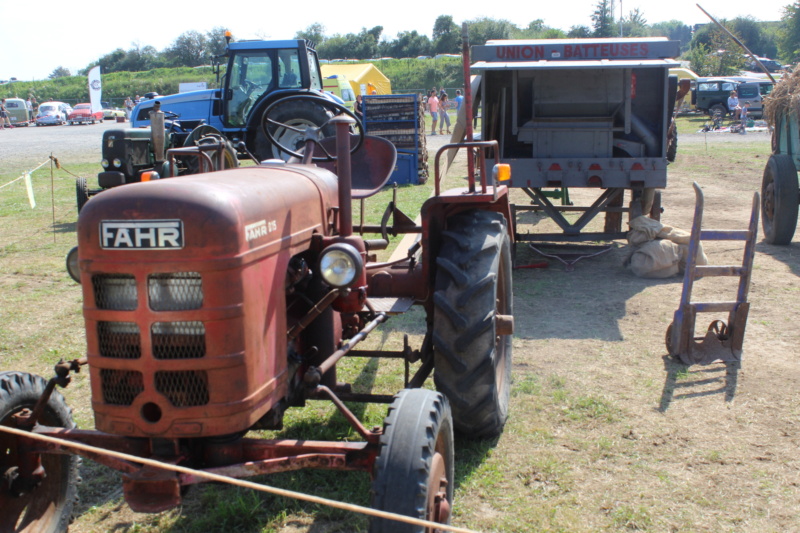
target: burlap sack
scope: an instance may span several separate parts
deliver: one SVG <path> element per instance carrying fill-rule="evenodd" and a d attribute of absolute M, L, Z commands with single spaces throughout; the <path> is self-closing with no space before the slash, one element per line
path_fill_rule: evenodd
<path fill-rule="evenodd" d="M 635 275 L 645 278 L 666 278 L 683 272 L 686 266 L 691 234 L 683 230 L 664 225 L 657 221 L 645 216 L 641 216 L 629 221 L 631 229 L 627 236 L 630 246 L 630 254 L 625 263 Z M 698 243 L 698 248 L 696 260 L 698 265 L 704 265 L 708 262 L 702 247 L 702 243 Z"/>

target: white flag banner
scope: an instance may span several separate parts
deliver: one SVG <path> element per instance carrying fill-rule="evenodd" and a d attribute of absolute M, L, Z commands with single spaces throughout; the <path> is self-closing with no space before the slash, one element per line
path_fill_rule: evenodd
<path fill-rule="evenodd" d="M 92 113 L 94 113 L 102 110 L 101 98 L 102 94 L 102 90 L 100 70 L 100 66 L 98 65 L 90 70 L 88 74 L 88 84 L 91 108 Z"/>

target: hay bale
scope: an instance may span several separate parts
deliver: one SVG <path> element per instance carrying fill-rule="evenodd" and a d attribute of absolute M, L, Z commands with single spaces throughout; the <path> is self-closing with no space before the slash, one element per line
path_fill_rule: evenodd
<path fill-rule="evenodd" d="M 775 85 L 771 94 L 764 99 L 764 110 L 763 114 L 769 125 L 774 127 L 778 116 L 790 115 L 796 117 L 800 117 L 800 69 L 796 69 L 795 71 L 782 77 Z"/>

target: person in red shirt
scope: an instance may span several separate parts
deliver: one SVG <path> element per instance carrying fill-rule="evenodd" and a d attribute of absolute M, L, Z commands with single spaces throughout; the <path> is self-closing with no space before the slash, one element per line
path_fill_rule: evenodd
<path fill-rule="evenodd" d="M 439 106 L 439 101 L 435 91 L 430 91 L 427 102 L 428 108 L 432 118 L 432 128 L 431 135 L 436 135 L 436 129 L 438 116 Z"/>

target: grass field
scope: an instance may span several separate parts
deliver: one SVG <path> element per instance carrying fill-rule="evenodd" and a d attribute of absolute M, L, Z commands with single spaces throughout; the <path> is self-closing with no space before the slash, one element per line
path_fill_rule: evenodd
<path fill-rule="evenodd" d="M 785 248 L 758 243 L 744 361 L 738 370 L 722 364 L 687 368 L 666 355 L 663 336 L 680 299 L 681 279 L 647 280 L 636 278 L 622 267 L 626 243 L 617 241 L 609 254 L 582 262 L 570 273 L 553 261 L 547 269 L 514 271 L 515 312 L 514 369 L 510 419 L 501 438 L 489 441 L 456 440 L 454 524 L 478 531 L 518 532 L 661 531 L 793 531 L 800 502 L 800 396 L 796 351 L 800 336 L 794 324 L 800 311 L 800 251 L 796 242 Z M 21 181 L 0 190 L 0 370 L 23 370 L 50 377 L 55 361 L 83 356 L 85 350 L 81 290 L 65 273 L 64 256 L 76 242 L 74 177 L 61 170 L 35 172 L 32 185 L 38 207 L 32 209 Z M 365 517 L 238 488 L 211 485 L 192 488 L 180 508 L 154 515 L 134 514 L 123 502 L 118 473 L 85 460 L 74 532 L 346 532 L 367 530 Z M 769 153 L 769 136 L 692 136 L 702 118 L 680 118 L 681 144 L 664 195 L 663 222 L 689 229 L 694 203 L 691 182 L 698 181 L 706 192 L 708 225 L 742 229 Z M 356 473 L 302 471 L 257 478 L 258 482 L 368 506 L 369 479 Z M 284 431 L 257 433 L 269 437 L 348 440 L 356 437 L 343 418 L 325 403 L 311 402 L 307 407 L 288 411 Z M 352 382 L 357 390 L 391 394 L 401 387 L 402 367 L 395 362 L 344 360 L 339 380 Z M 424 313 L 415 311 L 393 319 L 368 340 L 374 348 L 398 349 L 406 332 L 412 346 L 419 346 L 424 332 Z M 80 428 L 93 428 L 87 375 L 79 374 L 64 392 Z M 431 190 L 432 183 L 399 189 L 400 206 L 412 219 Z M 351 406 L 367 427 L 383 423 L 384 405 Z M 707 248 L 710 259 L 735 264 L 741 254 L 731 243 Z M 379 219 L 392 192 L 384 191 L 366 209 L 370 222 Z M 0 168 L 0 186 L 17 177 L 25 168 Z M 67 168 L 74 174 L 93 176 L 98 165 L 86 163 Z M 542 260 L 526 248 L 517 248 L 518 265 Z M 726 284 L 699 287 L 699 296 L 721 296 Z M 463 184 L 458 172 L 448 178 L 449 187 Z M 521 204 L 526 199 L 515 190 L 512 197 Z"/>

